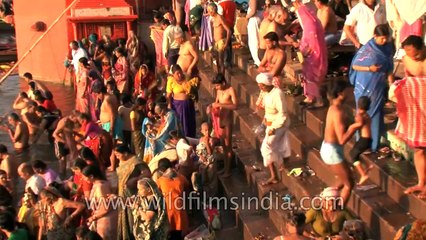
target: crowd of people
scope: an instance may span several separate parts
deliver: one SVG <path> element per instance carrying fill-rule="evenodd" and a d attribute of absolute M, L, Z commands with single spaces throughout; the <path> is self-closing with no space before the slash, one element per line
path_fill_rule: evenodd
<path fill-rule="evenodd" d="M 128 38 L 115 41 L 107 34 L 100 39 L 96 33 L 70 43 L 70 55 L 65 64 L 72 74 L 75 93 L 75 110 L 65 116 L 56 106 L 53 94 L 43 83 L 34 80 L 31 73 L 23 74 L 29 89 L 17 96 L 13 104 L 15 112 L 2 119 L 1 128 L 8 133 L 16 155 L 0 143 L 0 229 L 3 234 L 2 239 L 183 239 L 190 229 L 189 220 L 190 211 L 184 209 L 185 201 L 179 200 L 193 191 L 215 197 L 218 190 L 218 174 L 227 179 L 232 176 L 234 110 L 238 110 L 238 96 L 225 77 L 225 69 L 232 67 L 233 39 L 245 46 L 242 35 L 248 32 L 248 47 L 259 74 L 255 79 L 261 91 L 256 106 L 265 112 L 263 124 L 266 135 L 260 149 L 264 165 L 270 172 L 270 177 L 263 185 L 279 183 L 283 162 L 292 155 L 287 133 L 291 125 L 283 89 L 283 69 L 286 64 L 288 48 L 296 49 L 302 56 L 302 82 L 305 98 L 300 104 L 309 107 L 323 107 L 329 102 L 324 138 L 320 151 L 322 159 L 337 177 L 337 188 L 329 187 L 321 195 L 324 199 L 323 209 L 289 215 L 288 224 L 289 236 L 296 240 L 349 234 L 363 225 L 344 209 L 353 188 L 353 176 L 343 156 L 343 145 L 357 135 L 357 141 L 351 153 L 351 160 L 360 177 L 358 184 L 365 184 L 370 167 L 360 161 L 360 155 L 367 150 L 374 152 L 380 149 L 380 139 L 383 134 L 383 109 L 387 98 L 396 101 L 400 119 L 396 132 L 415 149 L 414 160 L 418 176 L 418 184 L 407 189 L 406 194 L 420 192 L 420 199 L 426 196 L 425 146 L 424 119 L 415 115 L 424 110 L 424 101 L 426 50 L 422 38 L 406 32 L 400 44 L 407 54 L 403 59 L 407 77 L 396 82 L 393 75 L 394 44 L 383 6 L 378 0 L 364 0 L 352 8 L 341 1 L 314 0 L 311 4 L 266 1 L 264 7 L 258 0 L 250 0 L 247 14 L 231 0 L 212 2 L 187 0 L 185 4 L 174 0 L 170 11 L 155 15 L 151 37 L 155 44 L 156 60 L 149 59 L 145 45 L 133 31 L 128 32 Z M 348 117 L 344 105 L 348 92 L 349 82 L 340 80 L 326 82 L 330 47 L 349 42 L 357 49 L 349 71 L 349 79 L 354 88 L 357 110 L 353 125 L 347 126 Z M 207 107 L 206 122 L 197 121 L 198 92 L 201 80 L 197 69 L 199 51 L 211 50 L 218 75 L 202 81 L 212 81 L 216 91 L 216 100 Z M 53 147 L 60 168 L 52 170 L 47 162 L 39 159 L 30 162 L 30 146 L 36 146 L 41 141 L 48 141 Z M 106 201 L 120 201 L 133 204 L 113 209 Z M 337 207 L 327 202 L 327 198 L 342 198 Z M 24 181 L 24 189 L 17 188 L 18 178 Z M 304 224 L 312 224 L 312 231 L 306 232 Z M 338 29 L 338 21 L 344 21 L 343 29 Z M 365 239 L 364 233 L 360 234 L 354 239 Z M 320 89 L 327 83 L 326 94 Z M 389 85 L 392 91 L 387 97 Z M 210 222 L 216 216 L 208 216 Z"/>

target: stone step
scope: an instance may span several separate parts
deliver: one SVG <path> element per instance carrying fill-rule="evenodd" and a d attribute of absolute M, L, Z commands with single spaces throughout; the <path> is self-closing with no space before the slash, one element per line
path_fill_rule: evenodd
<path fill-rule="evenodd" d="M 426 210 L 426 201 L 418 198 L 413 194 L 405 195 L 404 191 L 409 187 L 417 184 L 417 175 L 414 167 L 410 161 L 394 161 L 392 156 L 387 157 L 382 159 L 378 159 L 379 154 L 375 153 L 370 154 L 361 154 L 361 161 L 374 167 L 369 172 L 370 180 L 389 196 L 392 200 L 396 202 L 406 211 L 410 212 L 415 218 L 424 218 L 424 213 Z M 354 141 L 351 141 L 344 147 L 346 159 L 349 159 L 349 151 L 354 147 Z"/>
<path fill-rule="evenodd" d="M 384 192 L 370 181 L 364 186 L 370 186 L 375 187 L 366 191 L 356 187 L 353 190 L 349 201 L 347 207 L 364 221 L 370 228 L 374 230 L 372 233 L 374 239 L 393 239 L 398 229 L 403 226 L 414 221 L 415 220 L 408 212 L 403 209 Z M 319 178 L 330 187 L 336 184 L 336 179 L 334 174 L 330 174 L 330 167 L 323 162 L 320 156 L 319 151 L 315 150 L 310 150 L 308 157 L 308 164 L 316 173 Z"/>
<path fill-rule="evenodd" d="M 225 192 L 231 207 L 236 207 L 237 223 L 238 228 L 242 230 L 243 240 L 250 240 L 254 239 L 260 235 L 263 235 L 267 239 L 272 239 L 280 234 L 270 220 L 267 211 L 259 208 L 254 201 L 247 201 L 251 198 L 255 198 L 256 196 L 246 182 L 242 173 L 238 171 L 234 171 L 232 176 L 228 178 L 219 178 L 222 186 Z M 234 206 L 238 203 L 238 207 Z"/>

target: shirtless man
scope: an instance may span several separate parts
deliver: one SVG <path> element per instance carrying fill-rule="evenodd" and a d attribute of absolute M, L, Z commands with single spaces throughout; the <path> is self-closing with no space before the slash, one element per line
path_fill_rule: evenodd
<path fill-rule="evenodd" d="M 77 120 L 78 111 L 74 110 L 69 116 L 64 117 L 60 119 L 52 135 L 54 139 L 55 154 L 59 161 L 59 172 L 62 176 L 66 173 L 66 169 L 67 161 L 66 157 L 70 152 L 70 158 L 73 159 L 78 156 L 78 152 L 75 141 L 71 142 L 72 138 L 72 133 L 74 128 L 74 124 Z"/>
<path fill-rule="evenodd" d="M 12 108 L 15 110 L 20 110 L 20 114 L 23 115 L 27 112 L 29 107 L 29 103 L 33 101 L 30 99 L 29 98 L 27 93 L 25 92 L 21 92 L 17 97 L 14 102 Z"/>
<path fill-rule="evenodd" d="M 218 115 L 219 127 L 220 127 L 219 131 L 215 128 L 216 136 L 222 140 L 224 148 L 225 155 L 226 155 L 224 167 L 224 177 L 231 177 L 232 151 L 232 138 L 233 116 L 233 111 L 237 109 L 238 103 L 235 90 L 226 82 L 225 76 L 219 73 L 213 81 L 216 91 L 217 89 L 216 99 L 212 106 L 213 115 Z"/>
<path fill-rule="evenodd" d="M 266 42 L 264 38 L 264 37 L 267 33 L 275 31 L 272 29 L 276 27 L 275 26 L 271 26 L 276 24 L 274 20 L 277 12 L 278 12 L 279 8 L 278 6 L 273 6 L 269 8 L 268 12 L 268 16 L 263 19 L 260 25 L 259 30 L 259 47 L 258 54 L 260 61 L 262 61 L 265 55 L 266 49 Z"/>
<path fill-rule="evenodd" d="M 208 13 L 211 17 L 212 21 L 213 36 L 214 42 L 214 50 L 217 55 L 215 56 L 217 64 L 217 69 L 218 73 L 225 74 L 224 57 L 224 53 L 227 46 L 230 42 L 231 35 L 231 31 L 225 20 L 222 16 L 218 14 L 217 9 L 217 5 L 214 3 L 210 3 L 207 8 Z"/>
<path fill-rule="evenodd" d="M 411 35 L 402 42 L 402 46 L 407 54 L 403 57 L 402 61 L 404 65 L 406 74 L 408 76 L 426 76 L 426 48 L 421 37 Z"/>
<path fill-rule="evenodd" d="M 329 0 L 315 0 L 314 3 L 318 10 L 317 11 L 317 16 L 320 21 L 325 33 L 325 39 L 327 46 L 333 45 L 337 43 L 340 38 L 340 36 L 336 35 L 338 29 L 337 28 L 337 21 L 336 16 L 333 10 L 328 4 Z"/>
<path fill-rule="evenodd" d="M 402 46 L 405 50 L 406 54 L 402 60 L 405 67 L 406 76 L 410 76 L 417 77 L 424 79 L 426 78 L 426 48 L 423 41 L 421 37 L 412 35 L 408 37 L 402 42 Z M 422 192 L 417 196 L 422 199 L 426 199 L 426 149 L 421 147 L 417 147 L 414 151 L 414 161 L 416 170 L 418 177 L 418 184 L 414 186 L 408 188 L 404 193 L 408 194 L 420 191 Z M 417 89 L 420 91 L 426 91 L 426 89 Z"/>
<path fill-rule="evenodd" d="M 39 127 L 41 122 L 41 118 L 39 118 L 35 112 L 37 105 L 38 104 L 34 102 L 30 102 L 28 105 L 28 107 L 26 113 L 21 116 L 22 117 L 22 121 L 26 123 L 28 127 L 31 138 L 33 137 L 38 130 Z"/>
<path fill-rule="evenodd" d="M 197 74 L 196 70 L 196 66 L 198 62 L 198 55 L 196 50 L 192 44 L 191 41 L 188 40 L 183 32 L 178 32 L 175 36 L 176 41 L 180 44 L 179 57 L 177 61 L 177 65 L 179 65 L 184 73 L 189 78 Z"/>
<path fill-rule="evenodd" d="M 264 37 L 267 50 L 266 51 L 265 56 L 262 60 L 259 66 L 259 72 L 267 72 L 274 77 L 279 79 L 279 78 L 286 63 L 286 56 L 284 51 L 279 47 L 278 42 L 278 37 L 277 33 L 273 32 L 268 32 Z"/>
<path fill-rule="evenodd" d="M 349 170 L 344 160 L 343 149 L 345 130 L 345 123 L 346 115 L 342 106 L 345 100 L 347 93 L 346 88 L 348 87 L 348 83 L 343 80 L 339 80 L 337 81 L 330 81 L 327 89 L 331 104 L 327 113 L 324 140 L 322 144 L 320 152 L 322 160 L 328 165 L 330 169 L 338 178 L 337 187 L 343 187 L 341 191 L 341 196 L 343 201 L 341 204 L 345 205 L 349 199 L 351 191 L 353 187 L 353 182 L 351 178 Z"/>
<path fill-rule="evenodd" d="M 13 143 L 15 150 L 17 153 L 21 153 L 27 149 L 28 149 L 29 145 L 29 136 L 30 136 L 27 124 L 20 120 L 19 116 L 15 113 L 11 113 L 8 117 L 8 125 L 4 125 L 0 127 L 4 130 L 7 130 L 10 138 Z M 23 160 L 27 160 L 29 159 L 25 159 Z"/>
<path fill-rule="evenodd" d="M 100 118 L 99 122 L 103 129 L 109 133 L 114 138 L 112 139 L 117 139 L 118 133 L 115 127 L 116 120 L 118 113 L 118 105 L 119 107 L 118 101 L 115 96 L 107 93 L 105 88 L 103 87 L 100 91 L 96 92 L 97 98 L 102 101 L 100 112 Z M 115 161 L 115 156 L 113 152 L 110 157 L 111 165 L 108 170 L 110 171 L 114 171 L 116 166 Z"/>

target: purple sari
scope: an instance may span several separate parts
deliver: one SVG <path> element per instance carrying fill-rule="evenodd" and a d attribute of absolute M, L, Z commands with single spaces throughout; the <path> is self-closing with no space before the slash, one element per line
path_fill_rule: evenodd
<path fill-rule="evenodd" d="M 204 51 L 208 51 L 212 46 L 212 42 L 213 42 L 211 25 L 209 19 L 210 21 L 210 17 L 206 15 L 206 7 L 205 10 L 201 20 L 201 31 L 199 43 L 199 50 Z"/>
<path fill-rule="evenodd" d="M 302 72 L 304 80 L 304 95 L 312 99 L 320 98 L 320 93 L 319 88 L 327 73 L 328 63 L 327 54 L 327 50 L 324 35 L 324 31 L 319 19 L 311 11 L 307 6 L 303 5 L 297 11 L 300 23 L 303 30 L 303 34 L 300 45 L 300 50 L 304 56 L 304 59 L 302 67 Z"/>
<path fill-rule="evenodd" d="M 383 46 L 380 46 L 376 44 L 373 38 L 357 52 L 352 62 L 349 74 L 349 79 L 352 85 L 354 85 L 354 92 L 356 103 L 361 96 L 369 96 L 371 103 L 368 113 L 371 118 L 372 151 L 376 151 L 380 142 L 380 138 L 383 133 L 384 128 L 383 109 L 385 101 L 385 95 L 387 91 L 387 77 L 393 70 L 393 51 L 392 44 L 389 43 Z M 353 70 L 352 65 L 365 66 L 370 66 L 374 64 L 382 66 L 378 72 L 360 71 Z"/>
<path fill-rule="evenodd" d="M 194 103 L 191 99 L 185 100 L 176 100 L 172 99 L 172 109 L 176 112 L 177 116 L 180 121 L 182 128 L 183 132 L 187 138 L 188 137 L 195 138 L 196 134 L 196 114 L 195 110 Z"/>

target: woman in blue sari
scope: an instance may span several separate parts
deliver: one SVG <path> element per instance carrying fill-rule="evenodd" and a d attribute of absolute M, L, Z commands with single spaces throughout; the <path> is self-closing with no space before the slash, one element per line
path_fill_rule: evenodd
<path fill-rule="evenodd" d="M 154 156 L 162 152 L 164 148 L 169 141 L 170 137 L 169 132 L 176 129 L 180 134 L 181 128 L 179 120 L 174 111 L 167 108 L 167 103 L 166 99 L 161 99 L 156 102 L 155 113 L 159 118 L 156 120 L 148 118 L 149 117 L 145 118 L 142 124 L 142 133 L 146 138 L 143 162 L 149 163 Z"/>
<path fill-rule="evenodd" d="M 384 119 L 383 109 L 386 98 L 386 95 L 388 84 L 393 82 L 393 47 L 391 42 L 389 42 L 390 33 L 387 24 L 377 25 L 374 31 L 374 37 L 357 52 L 352 62 L 349 77 L 351 83 L 354 87 L 354 92 L 356 103 L 361 96 L 368 96 L 372 102 L 368 113 L 371 118 L 371 122 L 372 144 L 371 149 L 373 152 L 377 151 L 384 128 Z"/>

